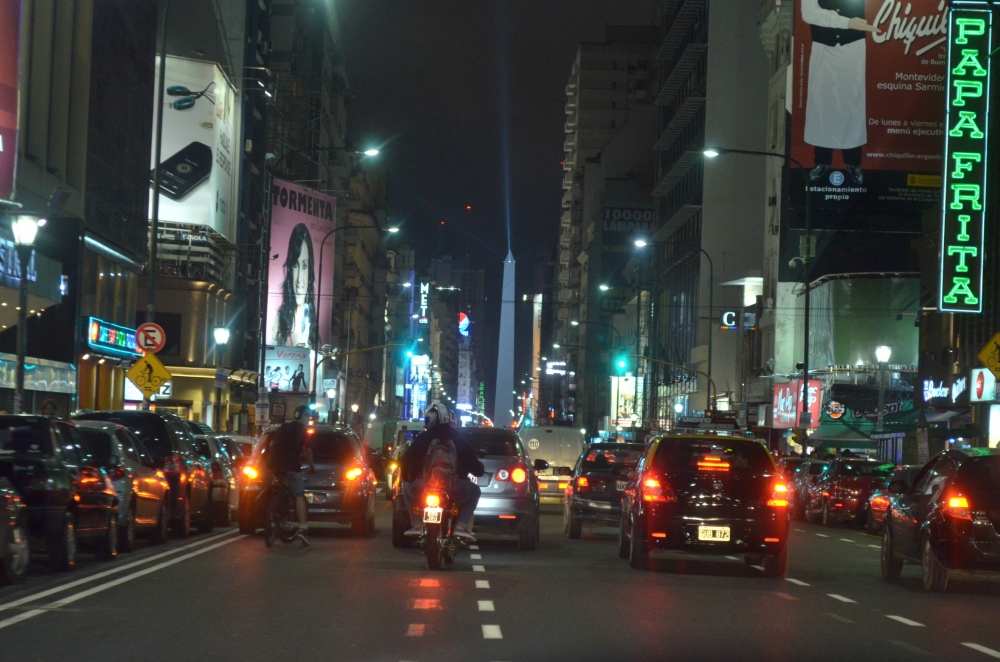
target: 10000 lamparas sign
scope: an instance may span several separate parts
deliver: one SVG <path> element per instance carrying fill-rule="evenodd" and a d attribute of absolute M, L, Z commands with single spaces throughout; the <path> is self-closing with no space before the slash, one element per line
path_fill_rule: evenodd
<path fill-rule="evenodd" d="M 941 245 L 941 270 L 939 310 L 951 312 L 979 313 L 982 309 L 982 292 L 987 153 L 990 76 L 991 32 L 992 10 L 966 9 L 957 6 L 952 8 L 949 18 L 948 76 Z"/>

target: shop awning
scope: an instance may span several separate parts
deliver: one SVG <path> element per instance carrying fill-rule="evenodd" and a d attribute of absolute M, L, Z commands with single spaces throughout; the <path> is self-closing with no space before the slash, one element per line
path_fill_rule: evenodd
<path fill-rule="evenodd" d="M 871 441 L 866 433 L 842 423 L 823 421 L 814 433 L 808 437 L 807 444 L 815 447 L 863 449 L 877 449 L 877 442 Z"/>

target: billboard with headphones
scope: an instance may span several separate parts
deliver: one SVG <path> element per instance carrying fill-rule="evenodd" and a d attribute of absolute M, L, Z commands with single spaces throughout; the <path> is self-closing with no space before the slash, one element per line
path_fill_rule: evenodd
<path fill-rule="evenodd" d="M 13 199 L 17 149 L 18 127 L 19 61 L 21 0 L 0 0 L 0 199 Z"/>
<path fill-rule="evenodd" d="M 237 183 L 239 162 L 237 140 L 239 135 L 240 99 L 236 89 L 216 63 L 167 56 L 164 93 L 160 183 L 159 221 L 207 227 L 234 244 L 238 189 Z M 152 186 L 156 134 L 150 160 L 150 181 Z M 158 89 L 159 58 L 155 83 Z"/>

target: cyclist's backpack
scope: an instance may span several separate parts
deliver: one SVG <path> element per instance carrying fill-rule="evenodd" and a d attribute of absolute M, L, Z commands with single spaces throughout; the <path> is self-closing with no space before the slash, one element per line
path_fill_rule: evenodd
<path fill-rule="evenodd" d="M 433 439 L 428 448 L 425 458 L 423 477 L 427 484 L 443 487 L 450 487 L 454 484 L 457 467 L 457 450 L 453 441 L 449 439 Z"/>

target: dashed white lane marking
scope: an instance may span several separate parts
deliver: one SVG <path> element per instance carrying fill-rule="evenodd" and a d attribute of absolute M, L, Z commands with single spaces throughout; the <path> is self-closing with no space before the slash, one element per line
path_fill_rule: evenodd
<path fill-rule="evenodd" d="M 837 614 L 831 613 L 826 614 L 835 620 L 847 624 L 854 624 L 855 621 Z"/>
<path fill-rule="evenodd" d="M 133 562 L 74 581 L 6 603 L 0 604 L 0 612 L 42 599 L 51 595 L 68 590 L 87 583 L 134 568 L 182 551 L 197 547 L 217 539 L 236 533 L 235 530 L 207 538 L 203 540 L 167 551 Z"/>
<path fill-rule="evenodd" d="M 753 565 L 749 566 L 760 571 L 764 573 L 765 569 L 763 566 L 759 565 Z"/>
<path fill-rule="evenodd" d="M 482 558 L 481 554 L 475 553 L 471 554 L 470 555 L 470 559 L 473 560 L 481 560 Z"/>
<path fill-rule="evenodd" d="M 494 604 L 492 600 L 478 600 L 478 610 L 484 612 L 491 612 L 495 611 Z"/>
<path fill-rule="evenodd" d="M 726 559 L 734 560 L 734 561 L 738 560 L 738 558 L 734 556 L 725 556 Z"/>
<path fill-rule="evenodd" d="M 825 534 L 823 534 L 817 533 L 816 536 L 825 538 L 829 538 L 829 536 Z"/>
<path fill-rule="evenodd" d="M 840 541 L 842 541 L 850 543 L 854 543 L 856 541 L 849 539 L 841 538 Z"/>
<path fill-rule="evenodd" d="M 881 546 L 879 545 L 869 544 L 868 547 L 881 550 Z"/>
<path fill-rule="evenodd" d="M 889 640 L 889 642 L 912 653 L 917 655 L 928 656 L 932 655 L 932 654 L 908 643 L 903 641 L 895 640 Z"/>
<path fill-rule="evenodd" d="M 856 604 L 856 601 L 841 595 L 837 594 L 826 594 L 830 597 L 834 599 L 845 603 L 849 603 Z"/>
<path fill-rule="evenodd" d="M 475 584 L 477 589 L 490 589 L 489 580 L 476 580 Z"/>
<path fill-rule="evenodd" d="M 406 636 L 409 637 L 420 637 L 424 636 L 426 625 L 424 624 L 410 624 L 407 631 Z"/>
<path fill-rule="evenodd" d="M 483 639 L 503 639 L 501 629 L 499 625 L 482 625 Z"/>
<path fill-rule="evenodd" d="M 794 601 L 799 599 L 786 593 L 780 592 L 775 592 L 775 596 L 776 595 L 786 600 Z"/>
<path fill-rule="evenodd" d="M 441 609 L 440 602 L 438 599 L 415 599 L 412 608 L 416 610 L 437 610 Z"/>
<path fill-rule="evenodd" d="M 479 550 L 479 546 L 477 545 L 469 545 L 469 549 L 472 550 Z"/>
<path fill-rule="evenodd" d="M 36 609 L 24 612 L 0 622 L 0 629 L 34 617 L 52 610 L 56 610 L 82 599 L 157 571 L 247 537 L 247 535 L 239 535 L 239 536 L 225 540 L 153 566 L 74 594 Z"/>
<path fill-rule="evenodd" d="M 799 586 L 803 586 L 807 587 L 811 585 L 807 583 L 796 579 L 786 577 L 785 579 L 789 582 Z"/>
<path fill-rule="evenodd" d="M 995 650 L 975 643 L 967 642 L 962 642 L 962 645 L 997 659 L 1000 659 L 1000 651 Z"/>
<path fill-rule="evenodd" d="M 895 615 L 886 615 L 886 618 L 894 620 L 909 626 L 916 627 L 924 627 L 924 624 L 911 620 L 901 616 Z"/>
<path fill-rule="evenodd" d="M 485 572 L 485 566 L 481 565 L 473 565 L 472 568 L 474 572 Z"/>
<path fill-rule="evenodd" d="M 805 533 L 807 531 L 805 530 L 796 528 L 794 531 L 799 532 Z"/>

